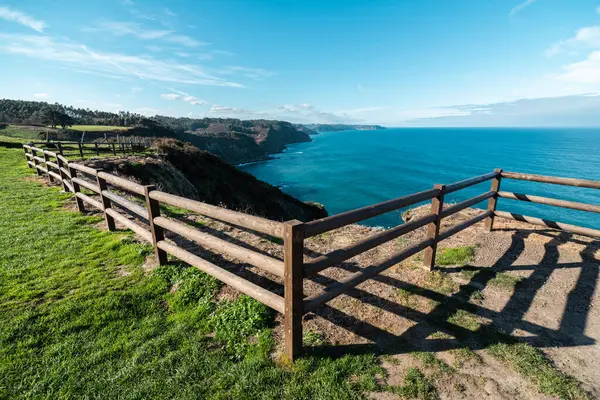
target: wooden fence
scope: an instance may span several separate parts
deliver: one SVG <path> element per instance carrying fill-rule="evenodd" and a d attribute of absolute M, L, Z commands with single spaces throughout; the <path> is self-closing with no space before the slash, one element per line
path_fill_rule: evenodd
<path fill-rule="evenodd" d="M 30 142 L 29 146 L 39 149 L 52 151 L 57 153 L 66 157 L 71 157 L 86 158 L 86 156 L 98 156 L 106 154 L 110 154 L 114 155 L 126 153 L 131 153 L 143 151 L 147 148 L 144 144 L 137 142 L 87 142 L 65 141 L 48 141 L 44 142 Z"/>
<path fill-rule="evenodd" d="M 600 237 L 600 231 L 496 210 L 498 197 L 599 213 L 600 206 L 500 191 L 501 179 L 512 179 L 600 189 L 600 182 L 586 180 L 522 174 L 499 170 L 447 185 L 435 185 L 432 189 L 305 223 L 296 220 L 278 222 L 215 206 L 160 191 L 151 185 L 144 186 L 102 171 L 68 161 L 63 155 L 26 144 L 24 148 L 28 165 L 50 180 L 62 183 L 65 191 L 73 192 L 80 212 L 90 205 L 102 212 L 108 229 L 115 230 L 115 222 L 119 222 L 153 245 L 155 256 L 159 264 L 165 264 L 169 254 L 197 268 L 261 302 L 284 315 L 284 335 L 286 356 L 293 361 L 302 351 L 302 316 L 413 255 L 424 250 L 424 268 L 433 270 L 438 243 L 483 220 L 488 231 L 492 229 L 495 217 L 517 220 L 593 237 Z M 341 249 L 304 261 L 304 239 L 428 200 L 432 203 L 430 213 L 424 216 L 366 238 Z M 283 240 L 284 256 L 282 260 L 247 249 L 201 231 L 177 220 L 161 215 L 160 204 L 171 205 L 243 228 Z M 385 260 L 365 268 L 307 297 L 303 293 L 304 279 L 421 227 L 427 227 L 427 238 L 397 252 Z M 165 239 L 165 230 L 220 253 L 257 267 L 284 280 L 284 296 L 279 295 L 214 264 Z M 441 232 L 440 227 L 442 219 L 488 199 L 487 211 Z M 444 196 L 486 181 L 491 181 L 490 190 L 474 197 L 444 208 Z M 114 189 L 128 192 L 142 199 L 145 207 L 116 193 Z M 144 226 L 123 215 L 115 205 L 147 222 Z M 99 201 L 81 192 L 81 187 L 99 195 Z"/>

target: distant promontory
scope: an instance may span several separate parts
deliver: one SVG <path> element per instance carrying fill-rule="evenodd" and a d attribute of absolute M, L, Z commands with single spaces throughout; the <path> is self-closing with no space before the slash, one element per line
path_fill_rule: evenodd
<path fill-rule="evenodd" d="M 378 125 L 358 125 L 336 124 L 303 124 L 303 126 L 311 130 L 318 132 L 336 131 L 357 130 L 384 130 L 388 128 Z"/>

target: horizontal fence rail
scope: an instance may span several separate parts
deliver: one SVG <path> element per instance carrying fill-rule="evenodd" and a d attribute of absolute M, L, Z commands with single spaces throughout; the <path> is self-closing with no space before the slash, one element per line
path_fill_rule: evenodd
<path fill-rule="evenodd" d="M 497 169 L 491 172 L 447 185 L 436 185 L 431 189 L 305 223 L 294 221 L 279 222 L 231 210 L 160 191 L 151 185 L 143 185 L 103 171 L 70 161 L 65 155 L 65 149 L 74 150 L 76 156 L 83 157 L 82 146 L 79 142 L 52 143 L 53 150 L 43 149 L 51 144 L 47 142 L 23 145 L 27 165 L 49 181 L 62 184 L 64 190 L 74 193 L 78 211 L 84 211 L 87 205 L 103 213 L 108 230 L 116 230 L 115 222 L 131 230 L 153 246 L 156 259 L 161 265 L 167 262 L 167 255 L 182 260 L 284 315 L 284 332 L 285 354 L 292 362 L 302 351 L 302 316 L 310 312 L 423 250 L 423 266 L 429 270 L 434 269 L 437 244 L 480 222 L 485 221 L 485 229 L 490 232 L 496 217 L 599 238 L 600 230 L 588 228 L 496 210 L 499 198 L 590 212 L 600 213 L 600 205 L 582 203 L 499 190 L 501 181 L 507 179 L 600 189 L 598 181 L 507 172 Z M 305 239 L 389 212 L 431 200 L 429 212 L 395 227 L 377 233 L 344 247 L 304 261 Z M 231 242 L 181 220 L 161 215 L 161 205 L 173 206 L 259 234 L 283 239 L 283 260 Z M 303 292 L 304 279 L 341 264 L 353 258 L 407 234 L 419 231 L 424 233 L 424 237 L 381 261 L 376 262 L 306 297 Z M 214 253 L 220 254 L 263 271 L 284 283 L 284 296 L 277 294 L 205 259 L 172 241 L 173 236 L 182 238 Z M 445 195 L 491 180 L 490 190 L 455 204 L 445 204 Z M 445 219 L 487 200 L 487 209 L 451 226 L 441 224 Z M 93 145 L 94 152 L 102 151 L 100 145 Z M 111 150 L 116 144 L 106 143 Z"/>
<path fill-rule="evenodd" d="M 30 146 L 35 146 L 41 151 L 42 146 L 46 148 L 44 150 L 54 149 L 59 154 L 63 156 L 79 156 L 79 158 L 85 158 L 86 155 L 94 155 L 99 156 L 103 154 L 114 154 L 112 155 L 140 152 L 144 151 L 147 147 L 145 144 L 137 142 L 86 142 L 64 141 L 47 141 L 45 142 L 30 142 Z"/>

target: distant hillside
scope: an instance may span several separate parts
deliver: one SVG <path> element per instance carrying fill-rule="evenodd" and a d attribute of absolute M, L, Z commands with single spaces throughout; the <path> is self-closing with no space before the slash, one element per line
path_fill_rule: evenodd
<path fill-rule="evenodd" d="M 357 130 L 384 130 L 388 128 L 378 125 L 358 125 L 336 124 L 304 124 L 303 126 L 311 130 L 319 132 L 334 131 Z"/>
<path fill-rule="evenodd" d="M 270 154 L 282 152 L 289 143 L 311 142 L 308 129 L 299 128 L 288 122 L 269 120 L 243 120 L 228 118 L 205 118 L 201 119 L 179 118 L 156 116 L 152 118 L 162 126 L 171 129 L 177 133 L 176 137 L 192 143 L 201 149 L 206 150 L 233 164 L 270 159 Z M 136 130 L 132 130 L 131 135 L 137 135 Z M 165 134 L 161 136 L 169 136 Z"/>
<path fill-rule="evenodd" d="M 56 110 L 69 116 L 76 125 L 111 125 L 110 129 L 86 132 L 85 139 L 90 141 L 101 140 L 118 134 L 122 137 L 135 136 L 159 138 L 160 137 L 174 138 L 189 142 L 201 149 L 212 153 L 229 163 L 235 164 L 269 159 L 271 154 L 283 151 L 288 144 L 311 141 L 309 134 L 316 133 L 305 127 L 297 127 L 289 122 L 266 120 L 242 120 L 230 118 L 205 118 L 201 119 L 168 117 L 158 115 L 150 118 L 137 114 L 125 112 L 114 113 L 77 108 L 43 102 L 2 99 L 0 103 L 0 123 L 36 125 L 44 132 L 51 131 L 49 138 L 56 139 L 81 140 L 82 133 L 74 130 L 56 130 L 47 128 L 48 122 L 46 121 L 48 110 Z M 132 127 L 125 132 L 114 132 L 114 127 Z"/>
<path fill-rule="evenodd" d="M 321 218 L 327 216 L 327 211 L 320 205 L 302 202 L 284 193 L 279 189 L 262 181 L 220 160 L 213 155 L 187 143 L 171 139 L 159 139 L 152 144 L 157 156 L 135 157 L 109 157 L 87 161 L 86 164 L 102 168 L 107 171 L 136 180 L 143 184 L 155 184 L 160 189 L 178 195 L 199 200 L 204 202 L 277 220 L 299 219 L 305 221 Z"/>

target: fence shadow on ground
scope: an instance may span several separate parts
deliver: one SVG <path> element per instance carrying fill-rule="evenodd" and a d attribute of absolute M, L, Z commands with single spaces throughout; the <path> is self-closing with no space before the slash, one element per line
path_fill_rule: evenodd
<path fill-rule="evenodd" d="M 517 338 L 536 347 L 566 347 L 595 344 L 596 340 L 584 334 L 600 268 L 600 262 L 593 253 L 600 248 L 600 241 L 581 242 L 568 233 L 549 230 L 512 230 L 510 246 L 493 265 L 482 267 L 467 266 L 442 269 L 446 272 L 470 271 L 473 275 L 469 282 L 460 286 L 458 292 L 448 296 L 400 280 L 386 275 L 379 275 L 373 279 L 385 284 L 435 301 L 439 304 L 428 313 L 419 311 L 356 288 L 345 294 L 368 305 L 381 308 L 387 312 L 412 320 L 416 323 L 399 335 L 395 335 L 327 305 L 313 312 L 319 316 L 372 342 L 367 344 L 335 345 L 325 345 L 305 348 L 307 355 L 323 357 L 335 357 L 350 354 L 399 354 L 416 351 L 441 351 L 464 347 L 475 350 L 482 349 L 499 342 L 510 342 L 516 339 L 509 335 L 517 329 L 529 335 Z M 524 316 L 530 308 L 537 294 L 554 271 L 562 268 L 579 269 L 580 273 L 574 288 L 569 292 L 559 328 L 555 329 L 525 320 Z M 501 311 L 495 311 L 467 301 L 473 293 L 487 286 L 497 272 L 532 270 L 532 274 L 517 283 L 510 298 Z M 514 265 L 525 249 L 525 240 L 533 233 L 551 237 L 544 245 L 543 259 L 534 265 Z M 446 321 L 460 309 L 490 320 L 491 324 L 483 324 L 474 332 Z M 584 249 L 580 251 L 581 262 L 559 263 L 559 253 L 557 245 L 569 241 L 584 245 Z M 454 337 L 454 339 L 432 339 L 427 337 L 438 331 Z M 327 286 L 334 282 L 320 274 L 312 279 Z M 341 266 L 350 272 L 358 271 L 356 264 L 346 263 Z"/>

